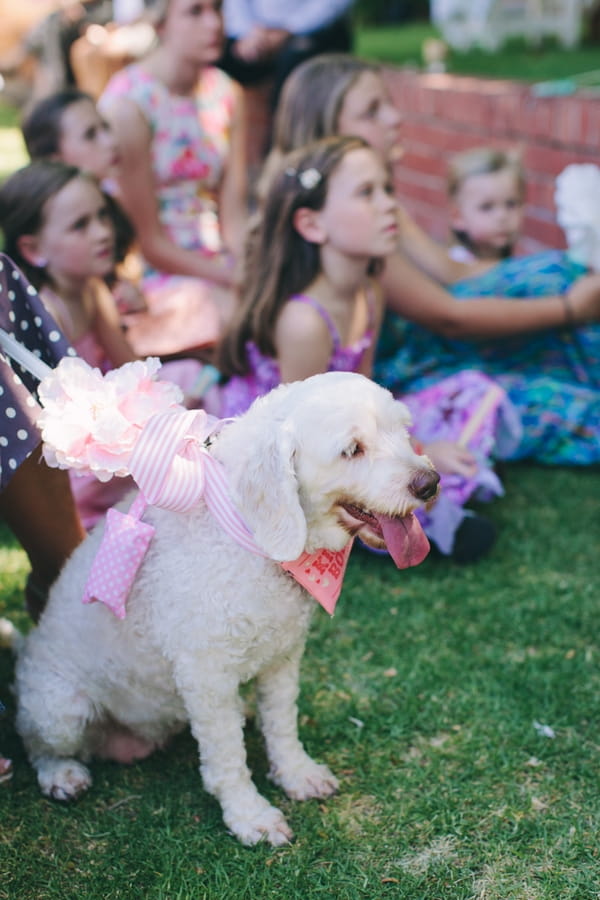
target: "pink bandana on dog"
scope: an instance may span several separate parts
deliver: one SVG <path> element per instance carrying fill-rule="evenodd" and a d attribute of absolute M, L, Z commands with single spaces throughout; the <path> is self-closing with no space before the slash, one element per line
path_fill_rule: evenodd
<path fill-rule="evenodd" d="M 118 618 L 124 618 L 126 600 L 154 532 L 154 528 L 140 519 L 148 504 L 183 512 L 193 507 L 202 498 L 225 531 L 247 550 L 267 558 L 266 554 L 255 543 L 249 530 L 231 502 L 222 465 L 208 453 L 204 442 L 222 424 L 202 411 L 188 411 L 174 410 L 152 417 L 143 429 L 134 450 L 128 467 L 141 492 L 126 515 L 112 508 L 107 513 L 103 538 L 86 583 L 83 603 L 102 601 Z M 304 553 L 298 559 L 281 565 L 332 615 L 341 590 L 345 570 L 352 545 L 352 540 L 338 553 L 323 549 L 312 554 Z"/>
<path fill-rule="evenodd" d="M 352 538 L 343 550 L 337 552 L 324 549 L 312 554 L 304 553 L 296 560 L 292 562 L 281 562 L 282 567 L 292 575 L 296 581 L 308 590 L 311 594 L 330 615 L 334 614 L 336 604 L 339 597 L 348 560 L 353 543 Z"/>

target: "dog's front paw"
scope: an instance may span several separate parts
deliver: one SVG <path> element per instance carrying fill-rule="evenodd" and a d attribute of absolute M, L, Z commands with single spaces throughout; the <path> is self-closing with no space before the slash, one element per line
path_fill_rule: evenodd
<path fill-rule="evenodd" d="M 37 767 L 38 773 L 38 781 L 43 794 L 56 800 L 65 801 L 74 800 L 89 788 L 92 783 L 91 775 L 87 768 L 74 759 L 47 759 L 40 762 Z"/>
<path fill-rule="evenodd" d="M 325 798 L 332 795 L 338 790 L 339 782 L 327 766 L 316 763 L 307 756 L 302 765 L 292 769 L 274 771 L 270 772 L 270 778 L 284 790 L 288 797 L 295 800 L 301 800 Z"/>
<path fill-rule="evenodd" d="M 259 810 L 245 811 L 241 813 L 237 809 L 235 814 L 225 815 L 224 818 L 227 825 L 234 835 L 245 845 L 252 846 L 264 840 L 274 846 L 283 846 L 292 840 L 293 834 L 282 813 L 276 808 L 265 802 Z"/>

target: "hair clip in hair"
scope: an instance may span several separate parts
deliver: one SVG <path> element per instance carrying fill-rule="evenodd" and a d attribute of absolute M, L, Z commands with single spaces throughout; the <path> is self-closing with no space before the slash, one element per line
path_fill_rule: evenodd
<path fill-rule="evenodd" d="M 298 173 L 298 178 L 302 187 L 306 190 L 311 190 L 317 186 L 321 180 L 322 177 L 320 172 L 316 168 L 312 167 Z"/>
<path fill-rule="evenodd" d="M 316 168 L 312 167 L 300 172 L 296 169 L 292 167 L 285 168 L 285 174 L 291 177 L 297 178 L 301 186 L 306 190 L 311 190 L 318 185 L 322 177 L 320 172 Z"/>

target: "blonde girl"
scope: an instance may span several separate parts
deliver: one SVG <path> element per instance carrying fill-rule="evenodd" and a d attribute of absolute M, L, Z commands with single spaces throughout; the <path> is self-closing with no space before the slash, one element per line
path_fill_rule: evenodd
<path fill-rule="evenodd" d="M 525 179 L 520 157 L 516 153 L 491 147 L 477 147 L 452 156 L 448 168 L 447 189 L 450 202 L 450 221 L 452 232 L 457 242 L 449 250 L 450 258 L 467 263 L 481 260 L 492 265 L 511 256 L 522 231 L 525 199 Z"/>
<path fill-rule="evenodd" d="M 445 337 L 477 341 L 498 338 L 551 328 L 571 327 L 600 319 L 600 276 L 583 277 L 569 290 L 568 309 L 562 293 L 533 299 L 511 299 L 501 296 L 473 298 L 468 305 L 456 299 L 442 286 L 465 278 L 481 270 L 481 266 L 467 266 L 449 259 L 446 248 L 429 238 L 399 203 L 399 247 L 386 261 L 382 282 L 388 306 L 403 317 Z M 281 155 L 317 138 L 338 134 L 360 135 L 393 164 L 401 157 L 403 150 L 400 133 L 402 114 L 390 98 L 379 66 L 345 54 L 324 54 L 303 63 L 292 72 L 284 85 L 274 124 L 273 152 L 266 164 L 267 173 Z"/>

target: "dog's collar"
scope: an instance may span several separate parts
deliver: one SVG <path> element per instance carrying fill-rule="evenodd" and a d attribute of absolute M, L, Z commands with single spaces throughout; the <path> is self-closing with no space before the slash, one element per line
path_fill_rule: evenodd
<path fill-rule="evenodd" d="M 148 504 L 181 512 L 187 511 L 203 499 L 223 529 L 248 551 L 269 558 L 255 542 L 251 533 L 231 500 L 223 467 L 208 451 L 211 440 L 228 420 L 217 420 L 202 411 L 182 411 L 178 410 L 153 416 L 144 428 L 136 444 L 130 463 L 130 472 L 141 491 L 127 514 L 112 508 L 107 512 L 103 537 L 85 585 L 83 603 L 103 601 L 119 619 L 125 617 L 127 597 L 154 532 L 153 526 L 141 520 Z M 326 549 L 303 554 L 296 560 L 280 564 L 332 615 L 341 590 L 345 570 L 352 544 L 351 539 L 344 549 L 336 553 Z"/>

